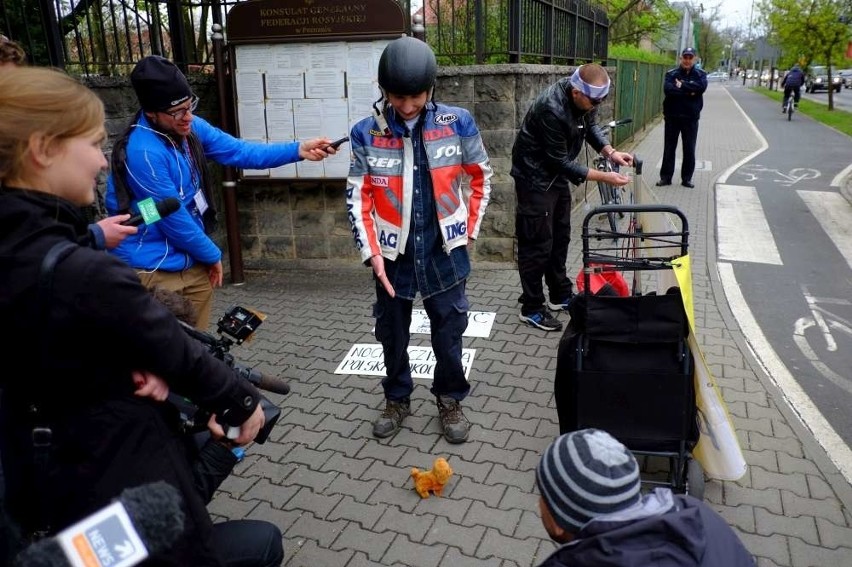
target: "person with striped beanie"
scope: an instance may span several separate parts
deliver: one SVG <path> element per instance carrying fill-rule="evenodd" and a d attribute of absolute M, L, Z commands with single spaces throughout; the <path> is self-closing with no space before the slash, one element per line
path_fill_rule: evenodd
<path fill-rule="evenodd" d="M 607 432 L 595 429 L 586 429 L 561 435 L 546 448 L 536 469 L 536 480 L 541 495 L 539 505 L 542 523 L 552 539 L 563 545 L 542 563 L 539 567 L 654 565 L 658 567 L 711 566 L 739 567 L 755 565 L 755 560 L 721 516 L 704 503 L 690 496 L 673 494 L 669 488 L 656 488 L 643 496 L 638 463 L 630 451 Z"/>

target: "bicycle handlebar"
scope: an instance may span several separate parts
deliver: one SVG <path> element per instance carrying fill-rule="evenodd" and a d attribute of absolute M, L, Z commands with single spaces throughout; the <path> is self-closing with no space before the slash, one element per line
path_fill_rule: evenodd
<path fill-rule="evenodd" d="M 624 118 L 622 119 L 616 120 L 606 123 L 606 127 L 611 128 L 609 129 L 614 128 L 618 126 L 630 123 L 632 123 L 633 119 L 631 118 Z"/>

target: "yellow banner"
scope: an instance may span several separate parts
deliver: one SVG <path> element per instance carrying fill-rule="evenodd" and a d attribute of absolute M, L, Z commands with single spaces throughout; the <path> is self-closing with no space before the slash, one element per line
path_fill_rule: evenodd
<path fill-rule="evenodd" d="M 722 480 L 738 480 L 746 474 L 747 466 L 735 430 L 726 405 L 716 382 L 704 358 L 697 341 L 695 330 L 693 293 L 690 258 L 688 254 L 672 261 L 672 268 L 679 285 L 690 327 L 689 345 L 695 364 L 694 374 L 700 433 L 699 442 L 693 450 L 693 455 L 701 464 L 706 475 L 710 478 Z"/>

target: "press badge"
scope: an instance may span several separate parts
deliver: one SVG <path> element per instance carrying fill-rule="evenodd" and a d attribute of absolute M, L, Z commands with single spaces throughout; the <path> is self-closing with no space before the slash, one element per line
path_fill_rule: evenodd
<path fill-rule="evenodd" d="M 193 199 L 197 208 L 199 215 L 203 216 L 209 207 L 202 190 L 198 190 L 195 195 Z"/>

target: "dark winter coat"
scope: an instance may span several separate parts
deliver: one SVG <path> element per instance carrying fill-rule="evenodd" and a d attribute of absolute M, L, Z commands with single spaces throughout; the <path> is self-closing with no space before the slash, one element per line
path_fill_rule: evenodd
<path fill-rule="evenodd" d="M 58 262 L 53 273 L 52 292 L 39 292 L 37 282 L 44 257 L 57 242 L 77 242 L 85 233 L 88 224 L 76 205 L 41 192 L 0 189 L 0 318 L 7 328 L 0 352 L 4 365 L 2 376 L 2 452 L 10 513 L 28 529 L 36 525 L 41 494 L 49 505 L 52 531 L 56 531 L 110 503 L 123 489 L 163 479 L 181 490 L 188 515 L 186 534 L 170 557 L 149 564 L 220 565 L 209 549 L 211 521 L 193 481 L 184 444 L 175 426 L 176 415 L 167 404 L 133 396 L 132 369 L 145 369 L 165 379 L 172 389 L 221 416 L 231 425 L 239 425 L 251 415 L 259 400 L 258 392 L 183 331 L 174 316 L 145 290 L 134 271 L 114 256 L 75 244 L 68 256 Z M 33 468 L 32 427 L 48 427 L 54 432 L 48 468 Z M 49 473 L 44 485 L 34 480 L 38 469 Z M 34 405 L 39 410 L 35 417 L 29 408 Z"/>
<path fill-rule="evenodd" d="M 703 106 L 703 94 L 706 90 L 708 85 L 706 73 L 702 69 L 693 67 L 687 72 L 681 65 L 666 72 L 664 83 L 664 92 L 665 96 L 663 106 L 664 116 L 668 118 L 686 118 L 698 120 Z M 681 87 L 677 86 L 676 80 L 681 80 Z"/>
<path fill-rule="evenodd" d="M 594 521 L 586 525 L 577 535 L 575 540 L 561 547 L 542 563 L 540 567 L 689 567 L 751 567 L 755 565 L 754 558 L 745 548 L 733 531 L 718 514 L 701 501 L 688 496 L 676 495 L 673 508 L 664 514 L 633 521 L 619 522 Z"/>
<path fill-rule="evenodd" d="M 781 85 L 783 87 L 801 87 L 805 82 L 805 78 L 804 74 L 800 68 L 794 67 L 787 72 L 782 80 Z"/>
<path fill-rule="evenodd" d="M 569 181 L 577 186 L 586 180 L 588 168 L 576 160 L 586 140 L 596 153 L 610 143 L 596 123 L 596 111 L 585 112 L 574 105 L 571 92 L 570 80 L 565 78 L 548 87 L 533 102 L 526 115 L 513 145 L 511 174 L 516 182 L 541 191 L 566 189 L 570 188 Z"/>

